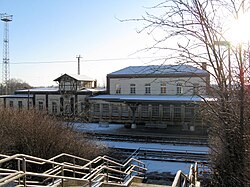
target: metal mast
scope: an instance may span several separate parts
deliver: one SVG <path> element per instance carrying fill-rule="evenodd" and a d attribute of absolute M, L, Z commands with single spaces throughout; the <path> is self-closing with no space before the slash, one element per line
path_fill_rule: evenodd
<path fill-rule="evenodd" d="M 80 58 L 82 58 L 80 55 L 76 57 L 78 60 L 78 75 L 80 75 Z"/>
<path fill-rule="evenodd" d="M 10 78 L 10 72 L 9 55 L 9 22 L 13 21 L 12 20 L 12 15 L 9 15 L 5 13 L 6 14 L 0 14 L 1 16 L 1 21 L 5 22 L 4 23 L 4 27 L 3 44 L 3 60 L 2 77 L 3 83 L 5 86 L 5 94 L 8 94 L 8 82 Z"/>

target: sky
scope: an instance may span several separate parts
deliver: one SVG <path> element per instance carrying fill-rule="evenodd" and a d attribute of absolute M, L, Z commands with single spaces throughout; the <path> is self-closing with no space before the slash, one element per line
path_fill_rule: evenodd
<path fill-rule="evenodd" d="M 72 74 L 77 74 L 77 60 L 76 56 L 81 55 L 81 74 L 97 79 L 99 85 L 104 86 L 107 74 L 132 65 L 146 65 L 151 62 L 153 58 L 144 58 L 162 56 L 158 53 L 147 52 L 137 52 L 140 50 L 153 45 L 153 37 L 144 32 L 139 34 L 137 31 L 143 28 L 143 22 L 129 21 L 121 22 L 120 20 L 136 18 L 141 18 L 145 13 L 152 10 L 148 8 L 162 2 L 159 0 L 0 0 L 0 13 L 6 13 L 13 16 L 13 21 L 9 23 L 9 46 L 10 68 L 10 77 L 22 80 L 35 87 L 57 85 L 53 80 L 65 73 Z M 0 23 L 0 39 L 3 38 L 4 23 Z M 3 42 L 0 42 L 0 55 L 2 60 Z M 2 78 L 2 64 L 1 67 L 1 76 Z"/>

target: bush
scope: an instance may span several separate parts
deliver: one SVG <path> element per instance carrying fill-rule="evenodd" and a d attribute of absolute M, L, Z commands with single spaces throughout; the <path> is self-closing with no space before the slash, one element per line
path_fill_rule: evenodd
<path fill-rule="evenodd" d="M 0 153 L 3 154 L 11 155 L 19 153 L 26 154 L 43 158 L 50 158 L 61 153 L 67 153 L 86 158 L 91 159 L 98 155 L 103 154 L 108 150 L 102 145 L 88 139 L 82 134 L 73 131 L 70 125 L 68 125 L 61 121 L 55 118 L 39 112 L 34 110 L 17 110 L 5 109 L 0 111 Z"/>

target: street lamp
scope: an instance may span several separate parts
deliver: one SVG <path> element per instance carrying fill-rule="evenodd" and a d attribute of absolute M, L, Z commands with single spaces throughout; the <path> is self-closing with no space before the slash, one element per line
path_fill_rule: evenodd
<path fill-rule="evenodd" d="M 230 53 L 231 49 L 231 43 L 227 41 L 215 41 L 214 44 L 220 46 L 225 46 L 227 47 L 228 55 L 228 72 L 229 70 L 228 74 L 229 78 L 228 77 L 229 81 L 229 87 L 231 90 L 231 81 L 232 77 L 231 72 L 231 59 L 230 61 L 231 57 L 230 59 L 231 51 Z"/>
<path fill-rule="evenodd" d="M 30 89 L 28 89 L 28 106 L 27 104 L 28 108 L 29 111 L 30 108 L 30 101 L 29 103 L 30 99 Z"/>

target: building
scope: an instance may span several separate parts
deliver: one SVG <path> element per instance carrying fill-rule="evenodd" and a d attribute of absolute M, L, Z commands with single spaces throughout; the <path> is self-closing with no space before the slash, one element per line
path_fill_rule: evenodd
<path fill-rule="evenodd" d="M 210 78 L 209 74 L 206 70 L 206 65 L 202 63 L 202 69 L 188 65 L 184 65 L 136 66 L 131 66 L 114 72 L 107 75 L 107 93 L 109 94 L 96 96 L 90 98 L 91 107 L 91 115 L 92 121 L 100 121 L 132 123 L 132 127 L 135 127 L 135 124 L 142 124 L 148 127 L 173 129 L 195 131 L 204 130 L 204 124 L 199 113 L 199 106 L 203 99 L 201 98 L 207 98 L 207 93 L 210 82 Z"/>
<path fill-rule="evenodd" d="M 58 83 L 58 87 L 48 88 L 38 88 L 22 90 L 18 90 L 12 95 L 0 96 L 2 104 L 5 108 L 11 108 L 26 109 L 35 108 L 41 111 L 45 111 L 50 114 L 56 115 L 71 116 L 85 114 L 86 106 L 86 101 L 88 97 L 103 91 L 96 88 L 96 80 L 86 76 L 82 75 L 74 75 L 64 74 L 54 80 Z"/>
<path fill-rule="evenodd" d="M 0 101 L 5 108 L 11 107 L 23 109 L 35 108 L 53 115 L 85 118 L 92 122 L 101 122 L 124 123 L 134 128 L 139 124 L 149 128 L 165 128 L 169 130 L 206 132 L 206 125 L 202 120 L 200 113 L 200 105 L 205 99 L 209 99 L 208 94 L 208 89 L 210 85 L 210 76 L 206 69 L 206 65 L 202 63 L 202 68 L 199 68 L 182 64 L 184 65 L 138 66 L 131 66 L 114 72 L 107 75 L 107 90 L 97 89 L 95 80 L 85 76 L 65 74 L 54 80 L 58 83 L 58 88 L 38 88 L 22 90 L 17 90 L 13 95 L 1 96 Z"/>

